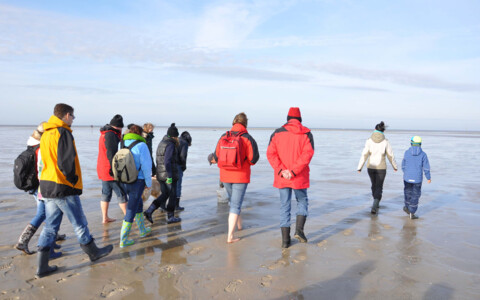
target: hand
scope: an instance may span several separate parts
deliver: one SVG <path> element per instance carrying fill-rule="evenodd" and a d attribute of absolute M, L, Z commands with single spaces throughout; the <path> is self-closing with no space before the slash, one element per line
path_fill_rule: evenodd
<path fill-rule="evenodd" d="M 166 183 L 168 184 L 172 184 L 173 181 L 172 178 L 167 178 Z"/>
<path fill-rule="evenodd" d="M 289 180 L 292 178 L 292 175 L 290 171 L 288 170 L 284 170 L 281 172 L 281 176 L 286 179 Z"/>
<path fill-rule="evenodd" d="M 361 170 L 357 170 L 358 173 L 361 173 Z"/>
<path fill-rule="evenodd" d="M 399 169 L 394 169 L 394 172 L 397 172 L 398 170 Z"/>
<path fill-rule="evenodd" d="M 143 190 L 147 190 L 147 191 L 151 189 L 151 187 L 144 187 L 146 188 Z"/>
<path fill-rule="evenodd" d="M 432 183 L 431 182 L 431 179 L 427 180 L 428 184 Z"/>

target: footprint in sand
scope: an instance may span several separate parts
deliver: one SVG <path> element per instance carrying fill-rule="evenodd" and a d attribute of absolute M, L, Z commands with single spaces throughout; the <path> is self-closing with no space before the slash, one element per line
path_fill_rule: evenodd
<path fill-rule="evenodd" d="M 357 249 L 355 252 L 359 255 L 361 256 L 365 256 L 365 252 L 361 249 Z"/>
<path fill-rule="evenodd" d="M 225 289 L 225 291 L 231 293 L 236 291 L 239 285 L 241 285 L 243 282 L 240 280 L 235 280 L 230 282 Z"/>
<path fill-rule="evenodd" d="M 327 242 L 328 241 L 324 240 L 322 241 L 318 243 L 317 242 L 317 246 L 321 248 L 321 247 L 325 247 L 327 243 Z"/>
<path fill-rule="evenodd" d="M 390 229 L 393 227 L 387 224 L 386 224 L 382 226 L 386 229 Z"/>
<path fill-rule="evenodd" d="M 140 266 L 136 267 L 134 271 L 136 272 L 140 272 L 144 270 L 144 267 L 143 266 Z"/>
<path fill-rule="evenodd" d="M 289 262 L 283 259 L 282 259 L 280 260 L 279 260 L 273 263 L 272 265 L 268 266 L 268 269 L 272 270 L 277 269 L 281 267 L 285 267 L 288 263 Z"/>
<path fill-rule="evenodd" d="M 302 261 L 306 260 L 306 256 L 304 255 L 298 255 L 298 256 L 292 259 L 293 264 L 294 263 L 298 263 Z"/>
<path fill-rule="evenodd" d="M 104 291 L 99 295 L 103 298 L 107 298 L 115 296 L 117 296 L 121 293 L 122 293 L 127 290 L 128 290 L 128 287 L 124 286 L 122 287 L 116 287 L 107 291 Z"/>
<path fill-rule="evenodd" d="M 272 281 L 273 277 L 271 275 L 267 275 L 261 278 L 261 282 L 260 284 L 265 287 L 267 287 L 271 286 Z"/>
<path fill-rule="evenodd" d="M 343 235 L 345 236 L 349 236 L 352 235 L 353 231 L 351 229 L 347 229 L 343 231 Z"/>
<path fill-rule="evenodd" d="M 187 252 L 190 255 L 196 255 L 198 254 L 206 248 L 202 247 L 194 247 L 194 248 Z"/>

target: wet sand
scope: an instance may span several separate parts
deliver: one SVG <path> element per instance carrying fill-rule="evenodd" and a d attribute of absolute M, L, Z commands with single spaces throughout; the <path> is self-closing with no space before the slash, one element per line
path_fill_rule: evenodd
<path fill-rule="evenodd" d="M 479 207 L 475 200 L 480 194 L 468 195 L 458 191 L 431 191 L 422 197 L 418 220 L 409 220 L 402 210 L 401 195 L 386 191 L 378 217 L 369 213 L 369 193 L 344 197 L 336 194 L 342 185 L 344 194 L 352 194 L 353 190 L 345 190 L 345 183 L 315 182 L 321 189 L 310 190 L 310 215 L 306 223 L 307 244 L 295 242 L 286 251 L 280 248 L 281 240 L 278 225 L 278 195 L 275 189 L 257 184 L 249 185 L 243 209 L 244 229 L 237 234 L 242 240 L 232 245 L 226 245 L 228 204 L 217 204 L 215 187 L 209 178 L 193 180 L 184 190 L 185 198 L 182 203 L 187 209 L 179 214 L 184 220 L 179 224 L 166 225 L 165 214 L 157 211 L 154 215 L 153 235 L 140 239 L 135 224 L 131 236 L 137 243 L 123 250 L 118 247 L 122 213 L 113 199 L 110 212 L 118 221 L 102 226 L 96 196 L 101 189 L 86 190 L 82 198 L 92 234 L 99 245 L 113 243 L 115 247 L 111 255 L 92 264 L 78 246 L 70 224 L 65 219 L 60 232 L 67 234 L 68 239 L 61 243 L 64 256 L 50 262 L 59 266 L 59 270 L 50 276 L 35 280 L 36 255 L 27 256 L 11 248 L 19 234 L 34 213 L 30 197 L 26 194 L 19 199 L 3 200 L 0 227 L 2 235 L 0 277 L 2 299 L 207 299 L 461 299 L 480 298 L 480 276 L 478 219 Z M 462 209 L 452 210 L 463 201 L 473 201 Z M 30 249 L 36 249 L 37 233 L 30 243 Z M 208 183 L 212 189 L 203 188 Z"/>
<path fill-rule="evenodd" d="M 228 204 L 217 204 L 218 169 L 207 164 L 206 157 L 221 132 L 192 131 L 195 138 L 189 154 L 189 168 L 185 174 L 182 204 L 187 210 L 178 214 L 184 220 L 179 224 L 166 224 L 166 215 L 155 211 L 152 236 L 140 238 L 135 224 L 131 236 L 137 243 L 123 250 L 118 247 L 122 215 L 114 198 L 111 203 L 110 215 L 118 220 L 105 226 L 101 224 L 100 204 L 101 185 L 96 176 L 97 130 L 81 129 L 75 131 L 84 180 L 84 193 L 81 197 L 91 232 L 99 245 L 114 244 L 112 254 L 92 264 L 81 250 L 68 220 L 63 221 L 60 232 L 67 234 L 67 240 L 61 243 L 64 256 L 49 262 L 60 267 L 56 273 L 41 279 L 35 279 L 36 255 L 28 256 L 12 248 L 21 232 L 35 214 L 35 204 L 32 197 L 14 188 L 11 182 L 11 166 L 14 156 L 24 145 L 8 145 L 0 159 L 0 259 L 0 299 L 301 299 L 480 299 L 480 192 L 476 159 L 480 140 L 477 134 L 465 138 L 423 133 L 432 169 L 433 183 L 423 185 L 417 220 L 409 220 L 403 210 L 403 186 L 401 173 L 388 170 L 379 216 L 370 215 L 370 184 L 366 170 L 359 174 L 354 170 L 367 133 L 314 131 L 318 146 L 311 164 L 311 187 L 308 192 L 310 205 L 305 231 L 309 240 L 307 244 L 295 242 L 290 248 L 282 251 L 279 224 L 279 193 L 272 185 L 272 172 L 264 154 L 272 130 L 252 131 L 261 149 L 261 160 L 252 169 L 252 181 L 247 190 L 242 213 L 245 228 L 236 235 L 242 239 L 234 244 L 226 244 Z M 405 141 L 409 140 L 410 133 L 389 133 L 400 164 Z M 462 155 L 453 155 L 464 140 L 471 146 L 462 150 Z M 39 232 L 30 241 L 30 249 L 36 249 Z M 19 136 L 27 136 L 32 129 L 26 127 L 26 133 L 15 133 Z"/>

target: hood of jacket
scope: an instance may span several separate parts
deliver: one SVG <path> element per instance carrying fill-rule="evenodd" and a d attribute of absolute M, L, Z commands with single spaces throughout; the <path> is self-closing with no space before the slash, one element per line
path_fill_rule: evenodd
<path fill-rule="evenodd" d="M 27 141 L 27 146 L 35 146 L 40 144 L 40 141 L 36 139 L 31 136 L 30 136 L 28 140 Z"/>
<path fill-rule="evenodd" d="M 413 156 L 417 156 L 421 154 L 422 152 L 422 151 L 421 147 L 417 146 L 411 146 L 409 150 L 410 152 Z"/>
<path fill-rule="evenodd" d="M 297 134 L 304 134 L 310 132 L 310 129 L 302 125 L 300 121 L 296 119 L 291 119 L 284 125 L 283 126 L 286 130 L 292 133 Z"/>
<path fill-rule="evenodd" d="M 372 133 L 371 138 L 373 142 L 378 143 L 379 143 L 385 140 L 385 137 L 383 133 L 379 131 L 376 131 Z"/>
<path fill-rule="evenodd" d="M 48 122 L 43 125 L 45 131 L 62 127 L 66 129 L 71 132 L 72 132 L 72 130 L 70 126 L 60 119 L 54 115 L 53 115 L 49 118 Z"/>
<path fill-rule="evenodd" d="M 106 125 L 100 128 L 100 132 L 112 131 L 116 133 L 120 138 L 121 134 L 120 130 L 115 129 L 114 127 L 109 124 L 106 124 Z"/>

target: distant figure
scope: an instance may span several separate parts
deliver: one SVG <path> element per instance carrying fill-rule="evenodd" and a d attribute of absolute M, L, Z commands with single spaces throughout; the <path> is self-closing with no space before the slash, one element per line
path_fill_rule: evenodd
<path fill-rule="evenodd" d="M 367 159 L 369 159 L 367 166 L 368 172 L 371 182 L 371 187 L 373 199 L 373 204 L 371 210 L 371 214 L 377 214 L 379 209 L 379 204 L 382 197 L 383 185 L 386 175 L 386 168 L 387 168 L 385 156 L 388 158 L 395 172 L 398 170 L 394 155 L 393 150 L 389 142 L 385 137 L 384 133 L 386 126 L 382 120 L 380 123 L 375 126 L 375 130 L 366 142 L 358 165 L 357 170 L 360 173 Z"/>
<path fill-rule="evenodd" d="M 312 133 L 308 128 L 302 125 L 302 119 L 299 107 L 290 107 L 287 117 L 287 123 L 278 129 L 271 135 L 269 144 L 267 150 L 267 157 L 274 171 L 274 187 L 278 188 L 280 193 L 281 218 L 280 225 L 282 237 L 282 248 L 288 248 L 291 243 L 290 235 L 291 217 L 291 205 L 292 189 L 294 193 L 297 201 L 296 229 L 294 236 L 301 242 L 306 243 L 307 239 L 304 233 L 304 227 L 308 213 L 308 203 L 307 188 L 309 188 L 309 165 L 314 153 L 314 142 Z"/>
<path fill-rule="evenodd" d="M 112 195 L 112 191 L 115 192 L 119 205 L 124 215 L 126 214 L 127 200 L 123 186 L 113 178 L 112 165 L 112 160 L 118 150 L 118 145 L 122 136 L 122 129 L 124 125 L 122 116 L 117 114 L 111 119 L 110 123 L 100 128 L 99 151 L 97 161 L 97 173 L 98 177 L 102 182 L 102 197 L 101 201 L 102 221 L 105 224 L 116 220 L 108 217 L 108 210 Z"/>
<path fill-rule="evenodd" d="M 41 139 L 40 146 L 41 155 L 44 167 L 41 173 L 40 184 L 40 190 L 46 207 L 46 221 L 38 242 L 38 262 L 37 277 L 42 277 L 56 271 L 57 267 L 48 265 L 50 248 L 56 237 L 63 213 L 67 216 L 73 228 L 82 249 L 89 256 L 90 260 L 94 261 L 107 255 L 113 250 L 113 246 L 109 245 L 103 248 L 97 247 L 89 231 L 86 217 L 83 211 L 79 196 L 83 189 L 81 169 L 71 127 L 75 118 L 73 106 L 61 103 L 55 106 L 54 113 L 44 125 L 44 132 Z"/>
<path fill-rule="evenodd" d="M 178 155 L 178 165 L 177 163 L 178 172 L 177 193 L 176 191 L 177 200 L 177 204 L 175 210 L 179 211 L 183 211 L 185 208 L 180 206 L 180 199 L 182 194 L 182 190 L 183 174 L 187 167 L 187 160 L 188 150 L 192 143 L 192 138 L 188 131 L 183 131 L 179 138 Z"/>
<path fill-rule="evenodd" d="M 418 136 L 411 137 L 411 147 L 405 151 L 404 157 L 402 161 L 402 169 L 404 173 L 403 180 L 404 178 L 404 190 L 405 204 L 403 210 L 409 215 L 410 219 L 419 219 L 415 214 L 417 210 L 419 199 L 421 195 L 421 190 L 423 178 L 423 173 L 424 173 L 428 183 L 431 184 L 430 166 L 428 158 L 426 153 L 422 151 L 421 145 L 422 143 L 422 138 Z"/>
<path fill-rule="evenodd" d="M 145 139 L 150 153 L 150 157 L 152 158 L 152 176 L 155 176 L 156 172 L 156 168 L 154 160 L 152 155 L 153 155 L 152 145 L 154 137 L 154 132 L 153 134 L 154 126 L 152 123 L 145 123 L 143 126 L 143 131 L 142 135 Z"/>
<path fill-rule="evenodd" d="M 152 215 L 154 211 L 160 207 L 167 211 L 167 224 L 181 222 L 181 218 L 175 217 L 176 197 L 176 190 L 178 178 L 178 169 L 177 165 L 178 155 L 178 140 L 179 132 L 174 123 L 169 127 L 167 133 L 159 144 L 156 153 L 157 172 L 156 177 L 160 185 L 162 194 L 152 202 L 148 209 L 144 212 L 144 216 L 149 222 L 153 224 L 153 220 Z"/>
<path fill-rule="evenodd" d="M 152 180 L 151 167 L 151 158 L 150 153 L 144 139 L 141 135 L 143 129 L 139 126 L 134 124 L 129 127 L 129 133 L 125 134 L 121 145 L 127 147 L 131 146 L 130 152 L 132 153 L 138 173 L 137 179 L 134 182 L 125 184 L 128 197 L 127 210 L 122 226 L 120 237 L 120 247 L 122 248 L 134 244 L 134 241 L 128 239 L 129 233 L 130 233 L 133 221 L 135 220 L 140 232 L 140 237 L 145 237 L 151 232 L 151 228 L 145 227 L 143 211 L 143 204 L 142 195 L 145 188 L 150 188 Z"/>
<path fill-rule="evenodd" d="M 242 112 L 236 115 L 233 121 L 231 130 L 222 135 L 217 144 L 213 157 L 213 162 L 217 164 L 220 169 L 220 180 L 224 185 L 226 189 L 230 203 L 230 209 L 228 221 L 228 226 L 227 243 L 233 243 L 241 240 L 233 236 L 236 226 L 238 230 L 242 229 L 241 207 L 248 184 L 250 182 L 251 166 L 256 164 L 259 158 L 257 143 L 247 131 L 247 126 L 248 120 L 246 114 Z"/>
<path fill-rule="evenodd" d="M 35 216 L 20 235 L 18 242 L 15 246 L 15 248 L 29 255 L 36 253 L 35 251 L 29 251 L 28 245 L 30 240 L 43 222 L 46 220 L 45 205 L 38 187 L 37 189 L 28 192 L 33 195 L 36 201 L 37 207 L 37 211 Z M 47 122 L 42 122 L 34 131 L 27 141 L 27 147 L 31 148 L 35 153 L 36 157 L 35 158 L 36 166 L 35 164 L 36 175 L 39 180 L 43 165 L 40 152 L 40 140 L 44 130 L 43 125 Z M 57 258 L 63 254 L 60 252 L 54 252 L 54 249 L 58 249 L 62 247 L 56 244 L 54 241 L 50 250 L 50 258 Z M 64 234 L 60 239 L 65 239 Z M 60 240 L 58 234 L 56 240 Z M 58 226 L 60 226 L 59 222 Z"/>

